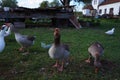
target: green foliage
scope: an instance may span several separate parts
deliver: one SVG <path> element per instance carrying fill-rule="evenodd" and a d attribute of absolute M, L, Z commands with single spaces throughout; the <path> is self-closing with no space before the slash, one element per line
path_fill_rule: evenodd
<path fill-rule="evenodd" d="M 40 4 L 40 8 L 48 8 L 50 6 L 48 1 L 44 1 Z"/>
<path fill-rule="evenodd" d="M 1 0 L 1 6 L 4 7 L 17 7 L 17 1 L 15 0 Z"/>
<path fill-rule="evenodd" d="M 29 19 L 25 19 L 25 24 L 33 24 L 33 21 Z"/>
<path fill-rule="evenodd" d="M 53 7 L 57 7 L 61 5 L 59 2 L 60 1 L 54 0 L 52 0 L 54 1 L 50 3 L 50 6 Z"/>
<path fill-rule="evenodd" d="M 0 21 L 0 25 L 1 27 L 4 23 L 4 21 Z"/>
<path fill-rule="evenodd" d="M 107 23 L 119 23 L 120 21 L 120 19 L 107 19 L 103 18 L 105 19 L 101 19 L 102 22 Z"/>
<path fill-rule="evenodd" d="M 50 3 L 48 1 L 44 1 L 40 4 L 40 8 L 44 8 L 51 7 L 57 7 L 61 5 L 59 2 L 60 1 L 54 0 Z"/>

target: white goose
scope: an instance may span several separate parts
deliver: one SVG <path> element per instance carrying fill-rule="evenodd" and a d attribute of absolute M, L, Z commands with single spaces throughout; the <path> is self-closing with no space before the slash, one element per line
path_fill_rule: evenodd
<path fill-rule="evenodd" d="M 10 26 L 7 31 L 6 30 L 4 35 L 5 37 L 10 35 L 11 33 L 11 31 Z"/>
<path fill-rule="evenodd" d="M 43 42 L 41 42 L 41 47 L 47 49 L 49 49 L 51 46 L 51 44 L 47 44 Z"/>
<path fill-rule="evenodd" d="M 20 51 L 24 51 L 24 48 L 25 50 L 26 48 L 29 53 L 29 49 L 27 49 L 27 48 L 33 45 L 34 44 L 35 36 L 23 35 L 18 32 L 18 29 L 15 28 L 13 24 L 9 23 L 6 25 L 9 26 L 14 33 L 15 34 L 15 38 L 19 45 L 20 43 L 21 47 L 19 50 Z"/>
<path fill-rule="evenodd" d="M 70 54 L 68 45 L 65 45 L 61 44 L 60 39 L 60 32 L 59 28 L 55 28 L 54 35 L 54 42 L 50 48 L 48 52 L 50 57 L 53 59 L 56 59 L 56 62 L 54 66 L 52 67 L 57 67 L 59 71 L 63 71 L 64 64 L 64 60 L 65 61 L 68 59 L 69 55 Z M 61 60 L 62 62 L 62 63 L 60 66 L 59 63 Z"/>
<path fill-rule="evenodd" d="M 5 32 L 6 31 L 8 27 L 5 25 L 3 25 L 1 30 L 0 33 L 0 52 L 2 52 L 4 50 L 5 46 L 4 36 Z"/>
<path fill-rule="evenodd" d="M 105 32 L 105 33 L 109 35 L 113 35 L 114 33 L 115 28 L 112 28 L 112 29 Z"/>

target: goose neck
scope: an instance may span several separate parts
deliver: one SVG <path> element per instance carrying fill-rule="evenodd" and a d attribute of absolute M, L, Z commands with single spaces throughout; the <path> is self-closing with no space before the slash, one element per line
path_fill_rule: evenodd
<path fill-rule="evenodd" d="M 54 41 L 55 45 L 60 45 L 60 35 L 58 35 L 58 36 L 54 38 Z"/>

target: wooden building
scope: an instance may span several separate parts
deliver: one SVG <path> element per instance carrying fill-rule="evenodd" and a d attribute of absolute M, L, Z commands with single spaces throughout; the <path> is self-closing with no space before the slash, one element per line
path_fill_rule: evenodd
<path fill-rule="evenodd" d="M 0 9 L 0 19 L 5 19 L 5 18 L 9 20 L 7 21 L 14 22 L 24 22 L 26 18 L 27 19 L 33 19 L 31 18 L 40 19 L 46 19 L 44 18 L 49 19 L 51 19 L 52 23 L 51 21 L 51 26 L 58 27 L 66 26 L 70 26 L 72 25 L 76 27 L 77 29 L 81 28 L 81 27 L 78 21 L 77 20 L 77 19 L 74 14 L 73 11 L 72 7 L 74 6 L 69 6 L 69 8 L 64 7 L 60 7 L 44 8 L 45 9 L 41 8 L 37 8 L 33 9 L 20 7 L 16 8 L 12 8 L 8 11 L 4 11 L 3 9 Z"/>

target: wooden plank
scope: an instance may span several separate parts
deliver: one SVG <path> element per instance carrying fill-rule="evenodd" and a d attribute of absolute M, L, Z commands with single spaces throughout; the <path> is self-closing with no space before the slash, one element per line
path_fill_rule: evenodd
<path fill-rule="evenodd" d="M 69 19 L 72 24 L 78 29 L 82 28 L 76 17 L 74 15 L 69 18 L 71 19 Z"/>

